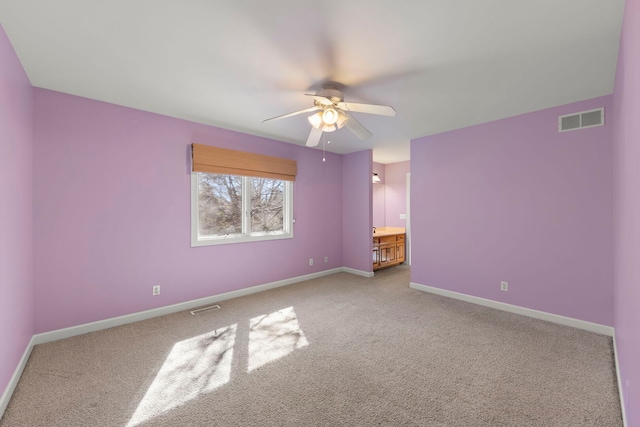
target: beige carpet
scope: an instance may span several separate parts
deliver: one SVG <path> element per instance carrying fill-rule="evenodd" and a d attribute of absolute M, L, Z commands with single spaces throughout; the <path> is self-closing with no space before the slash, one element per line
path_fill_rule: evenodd
<path fill-rule="evenodd" d="M 610 338 L 412 290 L 408 287 L 410 271 L 404 266 L 378 272 L 373 280 L 343 273 L 220 303 L 222 309 L 194 316 L 185 312 L 36 346 L 2 420 L 0 426 L 331 426 L 351 425 L 480 426 L 622 426 Z"/>

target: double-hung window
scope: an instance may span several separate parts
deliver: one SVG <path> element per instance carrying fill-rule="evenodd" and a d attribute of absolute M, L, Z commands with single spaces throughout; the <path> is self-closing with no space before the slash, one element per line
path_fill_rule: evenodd
<path fill-rule="evenodd" d="M 192 246 L 198 246 L 288 238 L 293 237 L 293 180 L 296 171 L 294 161 L 212 147 L 193 144 L 193 165 L 191 181 L 191 242 Z"/>

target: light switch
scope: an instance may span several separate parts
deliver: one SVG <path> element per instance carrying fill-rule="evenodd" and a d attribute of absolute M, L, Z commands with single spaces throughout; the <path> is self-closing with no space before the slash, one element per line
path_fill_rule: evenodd
<path fill-rule="evenodd" d="M 406 214 L 400 214 L 399 217 L 401 220 L 406 220 Z"/>

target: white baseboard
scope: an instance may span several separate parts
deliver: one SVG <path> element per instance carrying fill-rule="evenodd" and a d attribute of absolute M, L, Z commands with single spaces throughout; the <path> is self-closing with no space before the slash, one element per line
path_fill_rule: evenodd
<path fill-rule="evenodd" d="M 351 268 L 347 267 L 342 267 L 342 271 L 348 273 L 365 277 L 369 278 L 374 277 L 374 272 L 368 272 Z"/>
<path fill-rule="evenodd" d="M 618 388 L 619 395 L 623 422 L 623 426 L 627 427 L 627 423 L 625 403 L 622 381 L 621 379 L 619 359 L 618 358 L 618 354 L 615 334 L 614 333 L 613 338 L 614 360 L 616 368 L 616 372 Z"/>
<path fill-rule="evenodd" d="M 337 273 L 344 272 L 341 267 L 310 274 L 255 286 L 212 296 L 131 314 L 102 320 L 57 330 L 34 335 L 33 340 L 34 345 L 41 344 L 122 325 L 195 308 L 213 304 L 221 301 L 244 296 L 280 287 Z"/>
<path fill-rule="evenodd" d="M 0 399 L 0 419 L 1 419 L 8 405 L 12 395 L 16 387 L 24 369 L 29 358 L 32 350 L 34 346 L 34 341 L 33 337 L 32 337 L 25 350 L 22 357 Z"/>
<path fill-rule="evenodd" d="M 423 291 L 484 306 L 521 315 L 551 322 L 608 336 L 614 336 L 614 328 L 609 326 L 599 324 L 567 317 L 523 307 L 500 302 L 451 291 L 410 282 L 410 287 L 414 289 Z"/>

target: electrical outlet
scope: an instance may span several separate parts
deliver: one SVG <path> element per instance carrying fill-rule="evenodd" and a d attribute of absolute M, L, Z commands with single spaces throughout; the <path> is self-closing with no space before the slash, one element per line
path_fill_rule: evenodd
<path fill-rule="evenodd" d="M 501 281 L 500 287 L 501 285 L 501 290 L 506 292 L 507 290 L 508 292 L 508 282 L 504 281 Z"/>
<path fill-rule="evenodd" d="M 160 294 L 160 287 L 159 285 L 155 285 L 154 287 L 153 285 L 153 290 L 152 292 L 153 296 L 156 296 Z"/>
<path fill-rule="evenodd" d="M 327 263 L 329 259 L 328 256 L 325 256 L 324 258 L 324 262 Z"/>
<path fill-rule="evenodd" d="M 309 260 L 309 265 L 312 266 L 313 264 L 313 260 L 311 257 Z"/>

